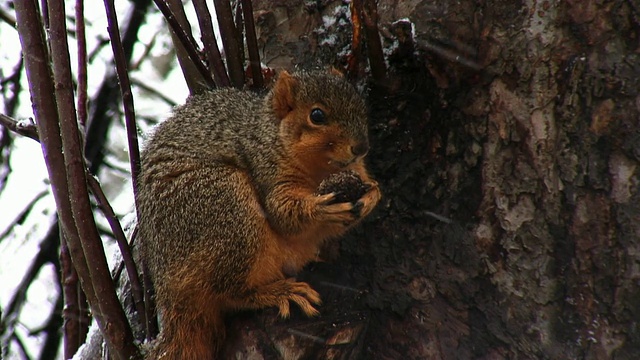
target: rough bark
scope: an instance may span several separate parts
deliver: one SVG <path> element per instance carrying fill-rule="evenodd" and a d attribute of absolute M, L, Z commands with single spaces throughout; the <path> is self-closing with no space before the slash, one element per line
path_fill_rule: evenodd
<path fill-rule="evenodd" d="M 227 356 L 242 354 L 241 358 L 491 359 L 568 358 L 593 359 L 632 359 L 640 352 L 638 299 L 640 215 L 639 173 L 640 149 L 640 105 L 639 6 L 633 1 L 411 1 L 379 0 L 378 8 L 389 68 L 388 80 L 368 85 L 371 108 L 371 167 L 386 196 L 374 215 L 342 242 L 339 257 L 331 263 L 312 265 L 302 277 L 318 289 L 325 300 L 320 319 L 275 320 L 274 311 L 232 317 Z M 339 2 L 306 3 L 264 0 L 254 2 L 264 61 L 272 67 L 311 66 L 323 63 L 346 64 L 344 51 L 350 40 L 350 25 L 339 21 L 322 31 L 323 15 L 346 14 L 346 6 Z"/>

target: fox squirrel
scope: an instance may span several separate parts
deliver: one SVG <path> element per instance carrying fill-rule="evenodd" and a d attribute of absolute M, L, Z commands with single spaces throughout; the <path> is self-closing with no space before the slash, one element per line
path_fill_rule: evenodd
<path fill-rule="evenodd" d="M 315 259 L 322 241 L 340 236 L 374 208 L 382 195 L 377 184 L 367 173 L 363 159 L 368 151 L 367 120 L 365 104 L 354 88 L 341 76 L 327 72 L 303 72 L 291 74 L 282 70 L 270 92 L 264 96 L 234 89 L 221 89 L 192 97 L 167 120 L 158 126 L 142 154 L 138 193 L 139 216 L 138 227 L 143 265 L 150 275 L 155 288 L 157 305 L 161 316 L 162 328 L 146 359 L 214 359 L 224 335 L 223 314 L 227 311 L 278 306 L 280 315 L 285 318 L 290 314 L 290 301 L 296 303 L 308 317 L 319 314 L 313 305 L 321 304 L 320 295 L 306 283 L 287 277 Z M 365 194 L 351 202 L 335 203 L 335 192 L 320 195 L 315 191 L 328 175 L 346 170 L 355 171 L 367 188 Z"/>

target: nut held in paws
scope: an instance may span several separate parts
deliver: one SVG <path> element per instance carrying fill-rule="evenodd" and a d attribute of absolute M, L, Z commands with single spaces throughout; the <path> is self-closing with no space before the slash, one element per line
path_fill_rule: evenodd
<path fill-rule="evenodd" d="M 369 185 L 365 184 L 356 172 L 352 170 L 348 170 L 337 173 L 331 175 L 321 182 L 316 192 L 319 195 L 323 195 L 331 193 L 336 193 L 335 199 L 330 203 L 357 202 L 367 191 L 369 189 Z"/>

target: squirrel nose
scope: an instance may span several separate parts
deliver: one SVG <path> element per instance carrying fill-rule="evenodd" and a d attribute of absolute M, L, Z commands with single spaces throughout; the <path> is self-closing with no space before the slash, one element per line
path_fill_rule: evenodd
<path fill-rule="evenodd" d="M 351 147 L 351 152 L 356 156 L 361 156 L 367 153 L 369 149 L 369 147 L 368 142 L 364 141 L 365 142 L 360 142 L 356 144 L 357 145 Z"/>

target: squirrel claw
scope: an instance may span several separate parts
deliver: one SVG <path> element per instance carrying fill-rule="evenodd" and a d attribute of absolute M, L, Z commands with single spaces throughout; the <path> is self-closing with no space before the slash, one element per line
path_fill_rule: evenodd
<path fill-rule="evenodd" d="M 290 314 L 290 308 L 289 301 L 295 302 L 308 317 L 313 317 L 319 315 L 319 311 L 311 304 L 320 305 L 322 302 L 319 294 L 306 283 L 302 282 L 296 282 L 295 279 L 288 279 L 286 282 L 289 288 L 289 294 L 285 295 L 282 301 L 278 304 L 280 318 L 288 318 Z"/>
<path fill-rule="evenodd" d="M 381 192 L 378 186 L 377 182 L 372 182 L 370 187 L 368 191 L 354 204 L 354 209 L 358 208 L 359 211 L 358 214 L 360 217 L 364 217 L 368 215 L 373 209 L 381 199 Z"/>
<path fill-rule="evenodd" d="M 364 202 L 361 200 L 359 200 L 353 204 L 353 209 L 352 207 L 351 211 L 355 216 L 359 218 L 361 214 L 362 208 L 363 210 Z"/>
<path fill-rule="evenodd" d="M 318 204 L 322 205 L 326 205 L 329 204 L 335 200 L 336 194 L 335 192 L 332 192 L 327 194 L 321 195 L 318 196 Z"/>

